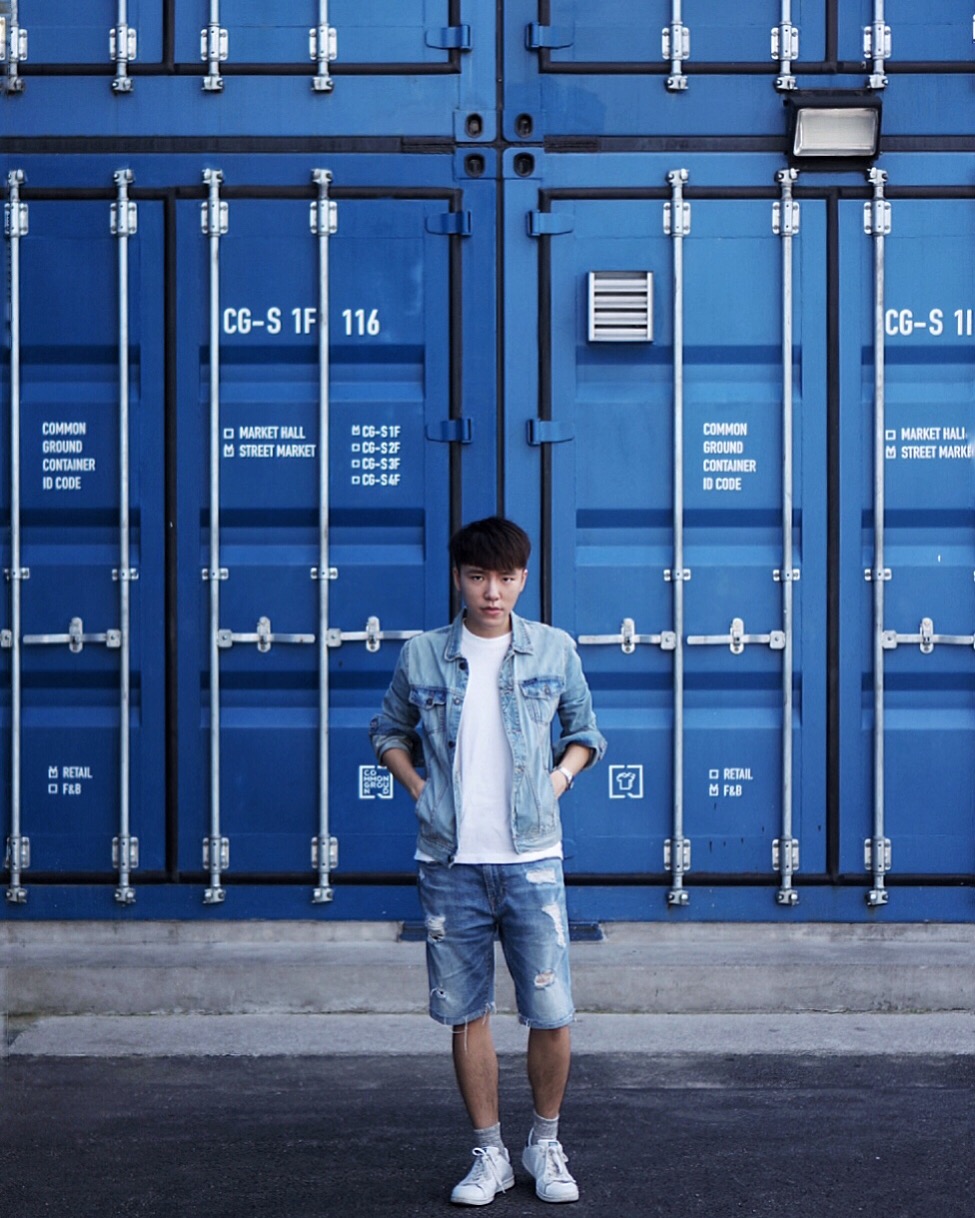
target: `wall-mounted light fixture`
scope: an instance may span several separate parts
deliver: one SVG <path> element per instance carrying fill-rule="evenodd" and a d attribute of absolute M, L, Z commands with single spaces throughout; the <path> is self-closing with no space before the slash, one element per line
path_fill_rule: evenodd
<path fill-rule="evenodd" d="M 839 168 L 860 168 L 874 161 L 879 154 L 882 110 L 880 98 L 873 94 L 854 92 L 810 91 L 791 94 L 784 100 L 789 116 L 787 155 L 793 164 L 809 170 L 835 170 Z"/>

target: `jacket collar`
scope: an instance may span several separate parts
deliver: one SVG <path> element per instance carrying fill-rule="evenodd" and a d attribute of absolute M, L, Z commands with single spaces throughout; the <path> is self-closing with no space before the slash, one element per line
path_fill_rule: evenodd
<path fill-rule="evenodd" d="M 525 620 L 512 612 L 511 651 L 522 654 L 532 654 L 534 650 Z M 463 634 L 463 624 L 464 614 L 462 610 L 453 621 L 449 629 L 444 655 L 445 660 L 452 661 L 460 659 Z"/>

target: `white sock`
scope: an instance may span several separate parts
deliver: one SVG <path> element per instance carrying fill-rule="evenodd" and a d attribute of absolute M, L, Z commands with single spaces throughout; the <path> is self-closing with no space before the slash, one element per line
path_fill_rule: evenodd
<path fill-rule="evenodd" d="M 558 1134 L 559 1116 L 551 1119 L 540 1116 L 537 1112 L 533 1112 L 533 1125 L 529 1135 L 529 1144 L 533 1144 L 543 1140 L 557 1140 Z"/>
<path fill-rule="evenodd" d="M 491 1126 L 481 1129 L 474 1129 L 475 1144 L 481 1148 L 494 1147 L 502 1151 L 505 1149 L 501 1136 L 501 1127 L 500 1122 Z"/>

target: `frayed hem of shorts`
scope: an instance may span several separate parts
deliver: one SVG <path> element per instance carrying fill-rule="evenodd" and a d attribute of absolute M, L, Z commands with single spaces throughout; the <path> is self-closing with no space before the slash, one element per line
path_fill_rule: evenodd
<path fill-rule="evenodd" d="M 519 1014 L 518 1019 L 521 1025 L 530 1029 L 545 1030 L 557 1030 L 560 1028 L 570 1026 L 576 1022 L 576 1012 L 573 1010 L 568 1017 L 563 1020 L 552 1023 L 544 1023 Z"/>
<path fill-rule="evenodd" d="M 477 1012 L 459 1019 L 445 1018 L 430 1011 L 429 1015 L 434 1021 L 442 1026 L 454 1028 L 477 1022 L 485 1017 L 496 1014 L 496 1004 L 492 1003 Z"/>

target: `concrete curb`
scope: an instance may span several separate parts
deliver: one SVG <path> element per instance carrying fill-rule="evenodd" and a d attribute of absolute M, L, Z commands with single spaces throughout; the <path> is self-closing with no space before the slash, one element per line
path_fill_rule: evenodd
<path fill-rule="evenodd" d="M 6 991 L 6 1012 L 15 1019 L 68 1015 L 259 1014 L 330 1015 L 357 1013 L 414 1015 L 425 1012 L 427 990 L 423 943 L 397 941 L 396 923 L 126 923 L 38 923 L 0 926 L 0 996 Z M 604 941 L 572 944 L 575 1003 L 581 1012 L 663 1014 L 865 1012 L 906 1013 L 975 1010 L 975 927 L 967 925 L 710 925 L 608 924 Z M 498 974 L 499 1011 L 514 1010 L 510 983 L 503 967 Z"/>
<path fill-rule="evenodd" d="M 11 1057 L 232 1057 L 381 1055 L 447 1055 L 451 1032 L 423 1015 L 286 1015 L 53 1017 L 40 1020 L 20 1030 L 7 1050 Z M 912 1015 L 583 1015 L 572 1029 L 574 1055 L 617 1053 L 673 1056 L 736 1055 L 975 1056 L 975 1016 L 970 1014 Z M 512 1015 L 493 1017 L 496 1044 L 500 1053 L 522 1052 L 527 1034 Z"/>

